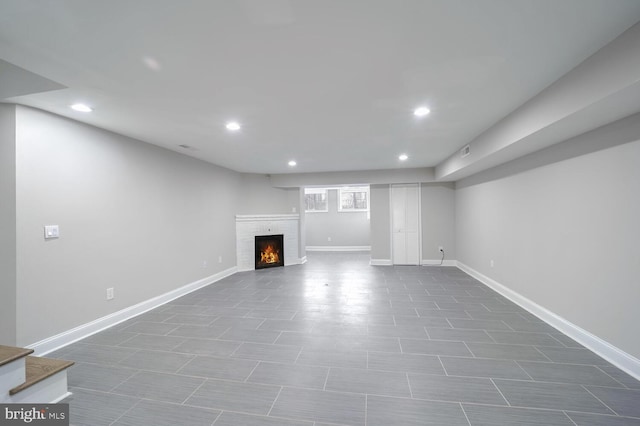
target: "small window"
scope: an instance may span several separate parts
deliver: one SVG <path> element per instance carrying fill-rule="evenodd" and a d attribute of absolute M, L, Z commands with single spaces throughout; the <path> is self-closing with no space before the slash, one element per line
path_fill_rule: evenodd
<path fill-rule="evenodd" d="M 328 204 L 327 189 L 321 188 L 305 188 L 305 212 L 328 212 Z"/>
<path fill-rule="evenodd" d="M 339 211 L 344 212 L 350 212 L 369 211 L 369 186 L 366 187 L 350 187 L 340 188 L 339 194 L 340 198 Z"/>

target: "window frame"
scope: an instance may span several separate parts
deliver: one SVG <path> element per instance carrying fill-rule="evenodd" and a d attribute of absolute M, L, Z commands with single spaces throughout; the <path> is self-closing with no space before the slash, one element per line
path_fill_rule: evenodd
<path fill-rule="evenodd" d="M 350 186 L 348 187 L 342 187 L 338 188 L 338 207 L 337 211 L 340 213 L 353 213 L 370 212 L 370 186 Z M 359 193 L 361 192 L 366 194 L 366 208 L 344 208 L 342 204 L 342 193 Z"/>
<path fill-rule="evenodd" d="M 329 213 L 329 199 L 328 188 L 305 188 L 305 213 Z M 325 209 L 321 210 L 317 209 L 309 210 L 307 208 L 306 196 L 314 194 L 324 194 L 325 202 Z"/>

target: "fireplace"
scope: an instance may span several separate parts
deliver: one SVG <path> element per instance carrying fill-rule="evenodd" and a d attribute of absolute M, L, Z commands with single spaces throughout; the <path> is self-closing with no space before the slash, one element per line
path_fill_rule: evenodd
<path fill-rule="evenodd" d="M 255 236 L 255 270 L 260 269 L 273 267 L 284 266 L 284 234 L 279 234 L 277 235 L 269 235 Z"/>

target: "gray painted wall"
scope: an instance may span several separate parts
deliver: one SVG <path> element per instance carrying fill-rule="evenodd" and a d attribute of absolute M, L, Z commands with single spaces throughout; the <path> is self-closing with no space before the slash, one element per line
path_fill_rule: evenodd
<path fill-rule="evenodd" d="M 456 251 L 458 260 L 628 353 L 640 359 L 640 341 L 637 337 L 637 325 L 640 321 L 638 277 L 640 273 L 640 228 L 637 222 L 640 215 L 640 193 L 637 186 L 640 181 L 640 142 L 633 142 L 489 180 L 471 178 L 461 182 L 456 191 Z"/>
<path fill-rule="evenodd" d="M 421 222 L 422 260 L 441 260 L 441 255 L 438 250 L 439 245 L 444 247 L 446 260 L 456 260 L 455 239 L 455 191 L 453 183 L 421 183 Z M 391 261 L 391 233 L 390 210 L 390 185 L 371 185 L 371 259 Z"/>
<path fill-rule="evenodd" d="M 273 187 L 268 176 L 259 174 L 241 174 L 242 191 L 238 195 L 238 214 L 270 214 L 295 213 L 299 212 L 299 203 L 297 197 L 297 188 L 287 189 L 281 189 Z"/>
<path fill-rule="evenodd" d="M 0 345 L 15 345 L 16 341 L 16 209 L 15 143 L 15 106 L 0 104 L 0 237 Z"/>
<path fill-rule="evenodd" d="M 391 234 L 390 211 L 390 190 L 389 185 L 383 184 L 370 185 L 370 230 L 371 252 L 371 259 L 376 260 L 391 260 Z"/>
<path fill-rule="evenodd" d="M 330 189 L 328 192 L 328 212 L 305 213 L 306 235 L 306 246 L 337 246 L 341 247 L 350 246 L 370 246 L 370 224 L 366 212 L 338 212 L 338 189 Z M 330 236 L 331 241 L 327 241 Z"/>
<path fill-rule="evenodd" d="M 421 188 L 422 254 L 422 260 L 442 260 L 442 255 L 438 249 L 439 245 L 443 247 L 445 251 L 445 260 L 456 260 L 455 241 L 455 191 L 453 183 L 422 183 Z"/>
<path fill-rule="evenodd" d="M 293 188 L 287 191 L 291 200 L 289 204 L 293 204 L 297 202 L 297 211 L 299 214 L 299 249 L 298 247 L 299 257 L 301 259 L 306 257 L 306 215 L 304 214 L 305 206 L 305 197 L 304 188 Z"/>
<path fill-rule="evenodd" d="M 17 345 L 27 345 L 235 266 L 235 214 L 291 213 L 286 191 L 271 188 L 265 196 L 265 177 L 247 176 L 160 148 L 37 110 L 17 106 L 17 243 Z M 61 239 L 44 242 L 43 225 L 59 224 Z M 115 287 L 115 300 L 106 301 L 107 287 Z"/>

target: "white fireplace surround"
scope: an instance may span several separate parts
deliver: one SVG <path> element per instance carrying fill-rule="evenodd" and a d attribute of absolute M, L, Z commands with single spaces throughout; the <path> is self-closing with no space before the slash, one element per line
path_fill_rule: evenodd
<path fill-rule="evenodd" d="M 299 257 L 300 234 L 299 227 L 299 214 L 262 214 L 260 215 L 236 215 L 236 231 L 237 265 L 239 271 L 255 270 L 255 253 L 254 248 L 255 240 L 255 236 L 262 235 L 267 235 L 284 234 L 284 262 L 285 266 L 304 263 L 304 259 Z"/>

